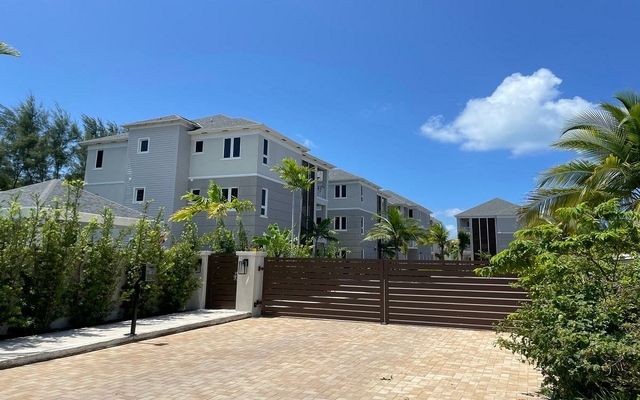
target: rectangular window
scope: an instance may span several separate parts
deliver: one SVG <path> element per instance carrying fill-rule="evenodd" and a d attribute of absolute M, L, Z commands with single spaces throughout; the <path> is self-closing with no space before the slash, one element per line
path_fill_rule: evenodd
<path fill-rule="evenodd" d="M 360 186 L 360 192 L 361 202 L 364 202 L 364 190 L 363 186 Z"/>
<path fill-rule="evenodd" d="M 334 229 L 337 230 L 347 230 L 347 220 L 346 216 L 341 216 L 343 217 L 335 217 L 334 224 Z"/>
<path fill-rule="evenodd" d="M 335 188 L 335 198 L 346 198 L 347 196 L 347 194 L 346 185 L 336 185 Z"/>
<path fill-rule="evenodd" d="M 95 168 L 98 169 L 102 168 L 103 162 L 103 157 L 104 151 L 102 150 L 98 150 L 96 154 Z"/>
<path fill-rule="evenodd" d="M 145 199 L 145 188 L 134 188 L 133 195 L 134 193 L 133 204 L 143 202 Z"/>
<path fill-rule="evenodd" d="M 267 215 L 267 189 L 262 189 L 261 193 L 261 197 L 260 216 L 262 217 L 266 217 Z"/>
<path fill-rule="evenodd" d="M 199 196 L 201 192 L 200 189 L 191 189 L 191 193 L 195 195 L 198 195 Z"/>
<path fill-rule="evenodd" d="M 409 218 L 413 218 L 414 216 L 414 211 L 413 209 L 409 209 L 408 214 Z"/>
<path fill-rule="evenodd" d="M 340 255 L 341 258 L 347 258 L 347 251 L 345 250 L 341 250 Z"/>
<path fill-rule="evenodd" d="M 138 153 L 148 153 L 149 151 L 149 138 L 140 138 L 138 141 Z"/>
<path fill-rule="evenodd" d="M 362 215 L 360 218 L 360 234 L 363 235 L 365 234 L 365 219 Z"/>
<path fill-rule="evenodd" d="M 195 145 L 194 153 L 203 153 L 203 141 L 197 141 L 196 140 Z"/>
<path fill-rule="evenodd" d="M 263 139 L 263 164 L 268 165 L 268 152 L 269 142 L 267 139 Z"/>
<path fill-rule="evenodd" d="M 365 257 L 365 250 L 363 249 L 361 249 L 361 258 L 364 259 Z"/>
<path fill-rule="evenodd" d="M 235 138 L 228 138 L 224 139 L 224 147 L 223 158 L 227 159 L 230 158 L 240 158 L 240 148 L 241 140 L 240 136 Z"/>
<path fill-rule="evenodd" d="M 238 188 L 223 188 L 222 191 L 222 196 L 224 200 L 229 201 L 234 198 L 238 198 Z"/>

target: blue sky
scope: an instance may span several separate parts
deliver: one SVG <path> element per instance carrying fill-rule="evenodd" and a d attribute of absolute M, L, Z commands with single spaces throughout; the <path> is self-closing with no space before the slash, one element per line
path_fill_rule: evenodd
<path fill-rule="evenodd" d="M 137 1 L 5 0 L 0 3 L 0 39 L 22 51 L 22 58 L 0 58 L 0 105 L 14 106 L 31 92 L 47 107 L 58 103 L 78 120 L 82 113 L 121 123 L 174 114 L 196 118 L 220 113 L 260 121 L 286 135 L 309 144 L 316 156 L 424 205 L 448 225 L 455 224 L 451 214 L 497 197 L 519 204 L 533 187 L 537 173 L 575 155 L 548 149 L 569 115 L 607 100 L 620 90 L 638 90 L 637 20 L 639 1 L 456 1 L 379 1 L 375 0 L 271 1 Z"/>

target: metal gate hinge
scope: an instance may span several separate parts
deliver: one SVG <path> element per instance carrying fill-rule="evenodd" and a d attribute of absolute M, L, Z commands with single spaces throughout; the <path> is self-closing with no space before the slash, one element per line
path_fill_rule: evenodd
<path fill-rule="evenodd" d="M 257 306 L 262 304 L 262 301 L 260 300 L 256 300 L 253 305 L 254 307 L 258 307 Z"/>
<path fill-rule="evenodd" d="M 264 267 L 262 266 L 258 266 L 258 271 L 260 271 L 264 270 Z"/>

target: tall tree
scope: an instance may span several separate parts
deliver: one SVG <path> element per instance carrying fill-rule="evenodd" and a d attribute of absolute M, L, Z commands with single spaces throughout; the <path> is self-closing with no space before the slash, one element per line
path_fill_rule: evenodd
<path fill-rule="evenodd" d="M 20 52 L 6 43 L 2 42 L 0 42 L 0 55 L 8 55 L 12 56 L 19 57 L 21 56 Z"/>
<path fill-rule="evenodd" d="M 458 243 L 459 259 L 463 261 L 463 254 L 465 250 L 469 247 L 470 243 L 470 235 L 467 231 L 459 230 L 457 234 L 458 239 Z"/>
<path fill-rule="evenodd" d="M 55 109 L 51 113 L 51 120 L 46 135 L 47 144 L 50 151 L 52 174 L 52 179 L 59 179 L 63 177 L 63 173 L 69 168 L 73 154 L 74 148 L 81 137 L 80 131 L 76 123 L 72 121 L 70 115 L 56 103 Z"/>
<path fill-rule="evenodd" d="M 408 218 L 401 214 L 397 207 L 391 207 L 388 211 L 373 217 L 379 221 L 367 232 L 364 241 L 375 241 L 380 240 L 387 243 L 395 252 L 396 259 L 399 259 L 399 253 L 407 254 L 408 248 L 408 241 L 418 239 L 424 235 L 424 229 L 418 220 L 412 218 Z"/>
<path fill-rule="evenodd" d="M 324 239 L 328 242 L 336 242 L 339 240 L 333 236 L 337 233 L 330 228 L 333 221 L 333 219 L 331 218 L 322 219 L 317 225 L 313 220 L 313 218 L 309 218 L 307 223 L 307 227 L 304 236 L 306 241 L 312 241 L 313 245 L 313 257 L 317 256 L 316 255 L 317 245 L 318 240 Z"/>
<path fill-rule="evenodd" d="M 282 160 L 282 164 L 276 165 L 270 169 L 279 174 L 279 176 L 285 183 L 284 188 L 290 189 L 292 193 L 291 226 L 291 230 L 292 234 L 291 239 L 291 246 L 293 249 L 293 235 L 295 223 L 295 215 L 294 211 L 295 205 L 295 192 L 309 191 L 315 180 L 309 177 L 312 171 L 311 168 L 299 165 L 295 159 L 291 158 L 286 158 Z M 297 240 L 299 245 L 300 239 L 300 230 L 298 230 Z"/>
<path fill-rule="evenodd" d="M 0 105 L 0 131 L 1 143 L 6 152 L 6 162 L 10 170 L 3 172 L 12 178 L 8 187 L 13 188 L 43 181 L 49 178 L 49 165 L 48 148 L 46 140 L 46 132 L 48 128 L 49 113 L 42 105 L 37 103 L 33 94 L 29 94 L 26 100 L 21 102 L 14 108 L 10 108 Z"/>
<path fill-rule="evenodd" d="M 597 109 L 584 111 L 569 120 L 559 140 L 551 146 L 561 149 L 576 151 L 580 157 L 566 163 L 555 166 L 543 172 L 538 179 L 538 187 L 529 194 L 525 205 L 521 211 L 521 218 L 529 227 L 541 221 L 553 219 L 555 211 L 563 207 L 571 207 L 583 202 L 594 205 L 613 198 L 618 198 L 623 209 L 640 211 L 640 96 L 633 92 L 623 92 L 613 96 L 621 104 L 601 103 Z"/>
<path fill-rule="evenodd" d="M 430 226 L 423 236 L 419 239 L 419 243 L 427 245 L 430 244 L 436 244 L 440 251 L 434 255 L 440 260 L 444 260 L 447 254 L 446 250 L 449 240 L 449 236 L 450 232 L 446 229 L 442 223 L 437 223 Z"/>

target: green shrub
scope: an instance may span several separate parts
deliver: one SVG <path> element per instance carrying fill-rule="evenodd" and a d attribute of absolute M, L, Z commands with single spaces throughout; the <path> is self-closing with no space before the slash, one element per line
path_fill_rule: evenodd
<path fill-rule="evenodd" d="M 197 227 L 191 220 L 185 223 L 183 232 L 179 240 L 172 245 L 166 252 L 166 262 L 158 272 L 158 284 L 160 287 L 159 308 L 162 313 L 174 312 L 182 310 L 194 291 L 199 288 L 202 282 L 194 273 L 199 263 L 200 257 L 198 250 L 202 245 L 203 239 L 199 237 Z"/>
<path fill-rule="evenodd" d="M 614 200 L 591 209 L 583 205 L 558 211 L 558 222 L 520 231 L 509 249 L 492 258 L 491 266 L 477 271 L 484 275 L 507 273 L 519 273 L 517 285 L 527 291 L 531 300 L 497 327 L 499 345 L 523 356 L 539 368 L 544 377 L 543 388 L 553 399 L 598 399 L 602 398 L 635 399 L 640 395 L 640 227 L 640 213 L 622 212 Z"/>
<path fill-rule="evenodd" d="M 211 236 L 212 241 L 212 245 L 211 249 L 213 253 L 218 254 L 230 254 L 235 253 L 236 249 L 235 238 L 234 240 L 233 232 L 226 228 L 223 218 L 219 218 L 217 222 L 216 228 Z"/>
<path fill-rule="evenodd" d="M 102 322 L 113 310 L 116 304 L 116 295 L 122 282 L 120 281 L 127 261 L 126 254 L 123 250 L 123 239 L 130 231 L 123 229 L 115 236 L 114 216 L 112 210 L 106 209 L 101 213 L 101 223 L 96 219 L 91 220 L 81 232 L 81 242 L 85 245 L 82 263 L 78 264 L 69 288 L 69 310 L 68 314 L 74 326 L 91 326 Z"/>

